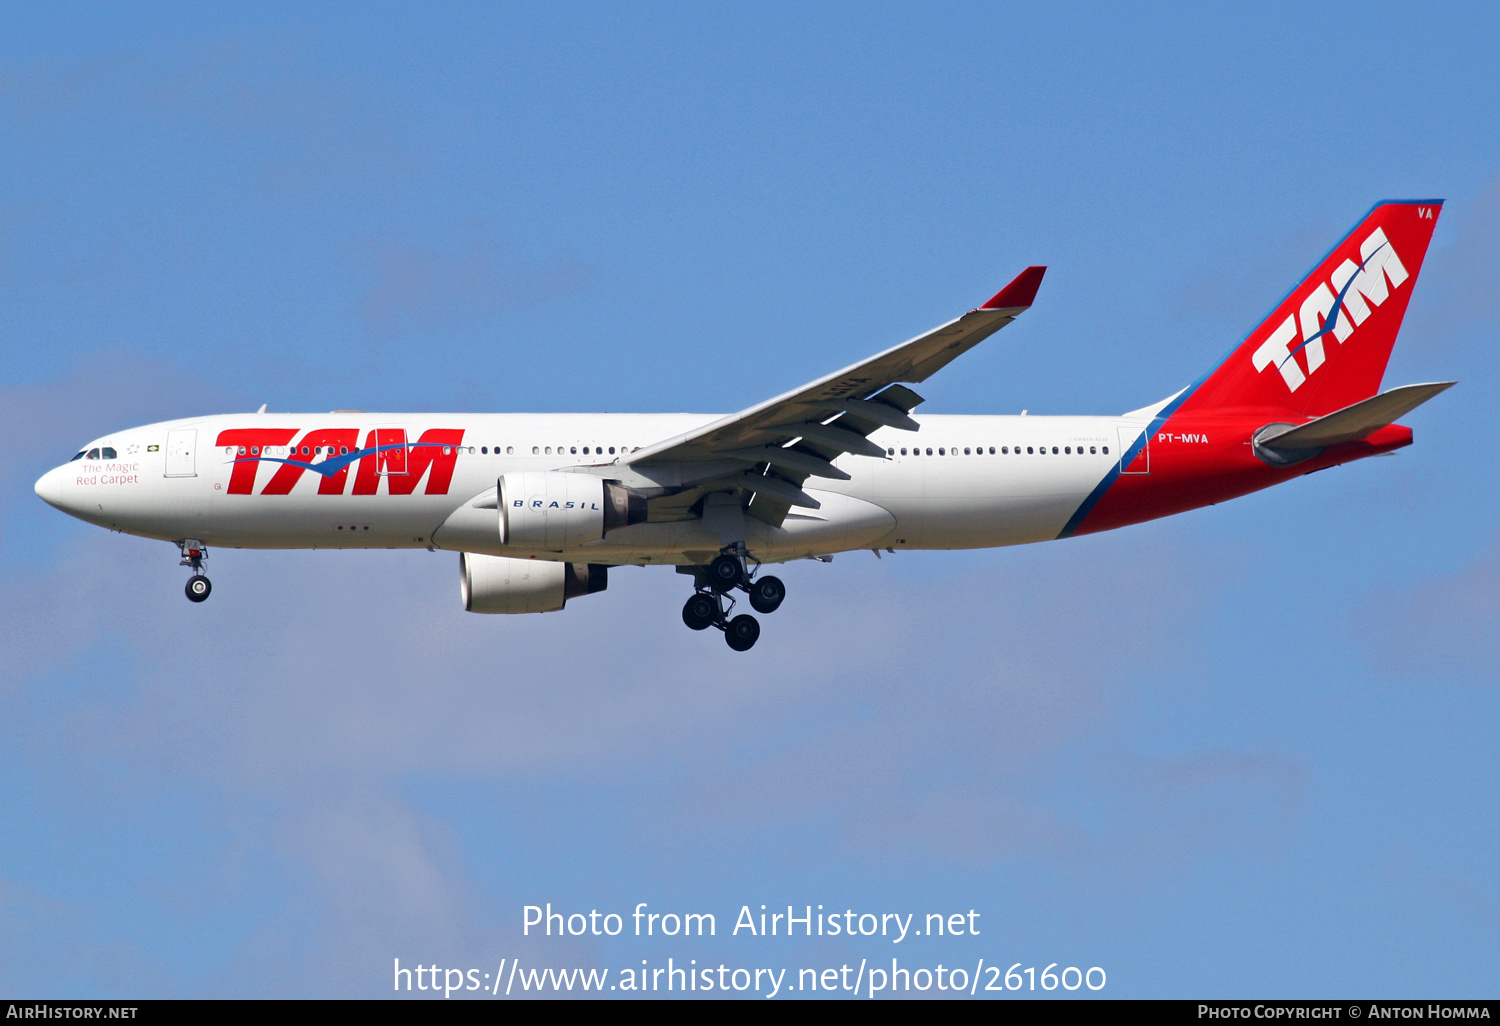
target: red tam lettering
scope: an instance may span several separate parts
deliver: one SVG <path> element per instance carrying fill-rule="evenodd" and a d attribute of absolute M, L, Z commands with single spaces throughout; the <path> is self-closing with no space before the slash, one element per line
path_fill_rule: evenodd
<path fill-rule="evenodd" d="M 215 445 L 234 449 L 234 463 L 227 491 L 228 494 L 248 495 L 252 493 L 257 471 L 260 465 L 260 454 L 266 445 L 283 445 L 296 435 L 298 429 L 266 428 L 245 428 L 220 431 Z"/>
<path fill-rule="evenodd" d="M 405 462 L 404 473 L 397 471 L 398 460 L 386 458 L 387 474 L 378 474 L 378 465 L 382 455 L 374 451 L 386 446 L 401 445 L 405 442 L 404 432 L 397 429 L 377 429 L 367 433 L 366 449 L 371 451 L 360 459 L 353 491 L 356 495 L 375 495 L 380 477 L 386 478 L 388 495 L 411 495 L 425 475 L 427 480 L 424 495 L 447 495 L 456 465 L 457 449 L 463 438 L 464 429 L 430 429 L 424 432 L 419 440 L 403 447 Z"/>
<path fill-rule="evenodd" d="M 315 456 L 313 450 L 326 445 L 334 454 L 341 448 L 345 449 L 358 448 L 358 428 L 352 428 L 311 430 L 298 443 L 298 447 L 310 449 L 308 454 L 297 453 L 292 457 L 302 463 L 311 462 Z M 306 471 L 305 467 L 283 462 L 260 494 L 265 495 L 284 495 L 289 493 Z M 348 477 L 348 465 L 346 464 L 332 475 L 320 475 L 318 495 L 342 495 L 346 486 Z"/>

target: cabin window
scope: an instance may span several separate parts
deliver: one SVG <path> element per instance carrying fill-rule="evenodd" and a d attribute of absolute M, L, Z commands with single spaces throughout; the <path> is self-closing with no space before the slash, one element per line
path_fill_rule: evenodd
<path fill-rule="evenodd" d="M 544 451 L 546 455 L 552 455 L 552 450 L 550 446 L 547 446 Z"/>
<path fill-rule="evenodd" d="M 990 448 L 989 446 L 989 454 L 994 456 L 995 452 L 995 447 L 991 446 Z"/>
<path fill-rule="evenodd" d="M 907 455 L 907 450 L 906 448 L 902 448 L 898 451 L 900 451 L 900 455 L 904 456 Z"/>
<path fill-rule="evenodd" d="M 571 447 L 570 452 L 572 454 L 576 455 L 578 451 L 576 447 Z"/>
<path fill-rule="evenodd" d="M 964 452 L 965 455 L 971 455 L 971 450 L 969 447 L 965 447 Z"/>
<path fill-rule="evenodd" d="M 927 448 L 926 451 L 926 455 L 930 456 L 933 455 L 933 451 L 931 448 Z"/>
<path fill-rule="evenodd" d="M 534 456 L 539 454 L 539 447 L 533 445 L 532 451 Z"/>
<path fill-rule="evenodd" d="M 1097 447 L 1091 446 L 1090 449 L 1090 454 L 1097 454 Z"/>
<path fill-rule="evenodd" d="M 1107 445 L 1102 448 L 1102 453 L 1106 455 L 1110 454 Z"/>
<path fill-rule="evenodd" d="M 348 451 L 347 446 L 340 446 L 339 451 L 339 455 L 347 455 Z"/>
<path fill-rule="evenodd" d="M 507 445 L 506 450 L 507 454 L 513 454 L 513 447 Z M 498 453 L 498 448 L 497 451 Z"/>
<path fill-rule="evenodd" d="M 608 454 L 614 455 L 616 451 L 616 447 L 612 446 L 608 450 Z"/>
<path fill-rule="evenodd" d="M 1052 454 L 1058 454 L 1058 447 L 1054 446 L 1053 446 L 1051 452 L 1052 450 Z"/>

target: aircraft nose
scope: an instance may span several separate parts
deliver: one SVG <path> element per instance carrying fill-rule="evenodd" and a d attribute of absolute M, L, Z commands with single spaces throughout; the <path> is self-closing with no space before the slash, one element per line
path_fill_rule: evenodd
<path fill-rule="evenodd" d="M 52 469 L 38 479 L 34 487 L 36 494 L 50 505 L 56 508 L 66 511 L 66 487 L 67 467 L 63 466 Z"/>

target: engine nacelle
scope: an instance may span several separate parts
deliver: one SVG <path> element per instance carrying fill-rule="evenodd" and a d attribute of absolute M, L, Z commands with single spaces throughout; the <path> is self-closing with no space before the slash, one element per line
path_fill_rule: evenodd
<path fill-rule="evenodd" d="M 607 589 L 607 566 L 504 557 L 470 553 L 460 553 L 461 591 L 465 609 L 470 612 L 505 614 L 554 611 L 562 609 L 567 599 Z"/>
<path fill-rule="evenodd" d="M 560 472 L 518 472 L 504 475 L 497 480 L 500 542 L 522 549 L 557 551 L 601 539 L 609 531 L 647 520 L 646 496 L 636 491 L 592 475 Z"/>

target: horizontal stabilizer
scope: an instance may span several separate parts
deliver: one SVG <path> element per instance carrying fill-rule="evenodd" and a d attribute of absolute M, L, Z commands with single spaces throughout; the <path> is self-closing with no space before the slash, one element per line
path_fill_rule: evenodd
<path fill-rule="evenodd" d="M 1274 450 L 1310 450 L 1364 438 L 1391 423 L 1453 385 L 1455 381 L 1400 386 L 1318 418 L 1300 426 L 1272 425 L 1258 434 L 1256 440 L 1258 446 Z"/>

